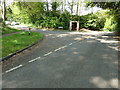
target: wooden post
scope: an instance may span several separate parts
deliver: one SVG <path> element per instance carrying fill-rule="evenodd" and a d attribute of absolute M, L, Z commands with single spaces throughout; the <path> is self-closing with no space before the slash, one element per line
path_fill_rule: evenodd
<path fill-rule="evenodd" d="M 31 28 L 29 26 L 28 30 L 29 28 L 29 34 L 27 35 L 31 35 L 30 30 L 31 32 Z"/>
<path fill-rule="evenodd" d="M 77 31 L 79 31 L 79 21 L 77 21 Z"/>

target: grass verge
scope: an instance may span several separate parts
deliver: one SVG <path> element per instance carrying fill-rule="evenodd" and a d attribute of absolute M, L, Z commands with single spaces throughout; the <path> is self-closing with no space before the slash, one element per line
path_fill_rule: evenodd
<path fill-rule="evenodd" d="M 12 33 L 21 31 L 23 30 L 20 30 L 8 27 L 0 27 L 1 31 L 0 29 L 0 32 L 2 35 Z"/>
<path fill-rule="evenodd" d="M 30 36 L 28 32 L 21 32 L 21 33 L 8 36 L 4 37 L 1 39 L 0 40 L 1 40 L 0 43 L 2 43 L 2 47 L 0 47 L 0 48 L 2 51 L 2 57 L 8 56 L 10 54 L 15 52 L 28 46 L 32 44 L 41 39 L 42 39 L 43 35 L 40 33 L 35 32 L 31 32 Z"/>

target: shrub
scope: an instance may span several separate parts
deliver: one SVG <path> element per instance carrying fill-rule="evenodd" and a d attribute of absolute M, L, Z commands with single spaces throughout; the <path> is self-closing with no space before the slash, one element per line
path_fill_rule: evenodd
<path fill-rule="evenodd" d="M 104 29 L 108 29 L 110 31 L 115 31 L 115 30 L 117 27 L 117 23 L 114 16 L 109 16 L 111 17 L 106 18 L 106 23 L 105 21 Z"/>
<path fill-rule="evenodd" d="M 60 15 L 59 22 L 58 26 L 62 26 L 64 28 L 62 29 L 68 30 L 69 28 L 70 17 L 71 17 L 70 13 L 67 11 L 66 11 Z"/>

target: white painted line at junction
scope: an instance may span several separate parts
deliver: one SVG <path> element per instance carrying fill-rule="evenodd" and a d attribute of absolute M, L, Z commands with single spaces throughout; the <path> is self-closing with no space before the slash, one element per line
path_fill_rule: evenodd
<path fill-rule="evenodd" d="M 54 50 L 55 52 L 61 49 L 62 48 L 59 48 Z"/>
<path fill-rule="evenodd" d="M 73 44 L 74 43 L 70 43 L 69 46 Z"/>
<path fill-rule="evenodd" d="M 55 52 L 62 49 L 67 47 L 75 43 L 79 42 L 80 41 L 76 41 L 74 42 L 69 44 L 61 47 L 57 49 L 54 50 Z M 23 66 L 24 65 L 21 65 L 17 66 L 13 68 L 6 71 L 4 72 L 6 73 L 10 72 L 19 68 Z M 38 57 L 29 61 L 28 62 L 30 63 L 35 61 L 41 58 L 42 57 Z M 52 53 L 54 52 L 50 52 L 48 53 L 43 55 L 43 56 L 47 56 L 51 54 Z"/>
<path fill-rule="evenodd" d="M 64 48 L 69 47 L 66 45 L 64 46 L 62 47 Z"/>
<path fill-rule="evenodd" d="M 65 45 L 66 46 L 62 46 L 61 49 L 68 47 Z"/>
<path fill-rule="evenodd" d="M 51 54 L 53 52 L 49 52 L 49 53 L 43 55 L 46 56 L 47 56 Z"/>
<path fill-rule="evenodd" d="M 17 69 L 23 66 L 24 65 L 20 65 L 18 66 L 17 66 L 13 68 L 6 71 L 5 72 L 7 73 Z"/>
<path fill-rule="evenodd" d="M 61 49 L 68 47 L 66 44 L 65 46 L 63 46 L 59 48 L 54 50 L 55 52 Z"/>
<path fill-rule="evenodd" d="M 27 62 L 31 62 L 29 63 L 36 61 L 36 60 L 41 58 L 42 57 L 38 57 L 34 59 Z"/>

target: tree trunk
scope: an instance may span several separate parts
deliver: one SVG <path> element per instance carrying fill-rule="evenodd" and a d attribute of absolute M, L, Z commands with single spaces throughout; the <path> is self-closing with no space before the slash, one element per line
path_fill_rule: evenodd
<path fill-rule="evenodd" d="M 79 3 L 78 1 L 77 4 L 76 15 L 78 15 Z"/>
<path fill-rule="evenodd" d="M 63 0 L 62 3 L 62 10 L 64 13 L 65 10 L 66 0 Z"/>
<path fill-rule="evenodd" d="M 73 10 L 74 2 L 72 0 L 71 7 L 71 14 L 73 14 Z"/>
<path fill-rule="evenodd" d="M 2 16 L 3 22 L 3 26 L 5 26 L 6 14 L 5 1 L 6 0 L 2 0 L 1 4 L 2 2 Z"/>
<path fill-rule="evenodd" d="M 48 3 L 49 5 L 48 1 L 46 2 L 47 12 L 49 12 L 49 7 Z"/>

